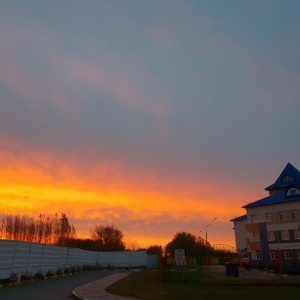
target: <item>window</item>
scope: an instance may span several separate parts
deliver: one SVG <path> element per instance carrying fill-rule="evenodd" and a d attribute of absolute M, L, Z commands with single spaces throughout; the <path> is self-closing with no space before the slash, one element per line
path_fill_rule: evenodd
<path fill-rule="evenodd" d="M 262 253 L 260 252 L 256 252 L 255 254 L 255 258 L 254 259 L 258 260 L 262 260 Z"/>
<path fill-rule="evenodd" d="M 292 251 L 290 250 L 286 250 L 284 253 L 285 259 L 288 260 L 289 260 L 293 258 L 292 253 Z"/>
<path fill-rule="evenodd" d="M 248 259 L 248 253 L 246 252 L 242 252 L 242 259 Z"/>
<path fill-rule="evenodd" d="M 285 175 L 282 179 L 281 181 L 284 182 L 289 182 L 294 180 L 294 178 L 290 175 Z"/>
<path fill-rule="evenodd" d="M 273 231 L 268 231 L 268 241 L 275 241 L 275 232 Z"/>
<path fill-rule="evenodd" d="M 289 240 L 290 239 L 289 232 L 288 230 L 282 230 L 281 232 L 281 236 L 282 240 Z"/>
<path fill-rule="evenodd" d="M 270 259 L 273 260 L 277 260 L 277 252 L 273 250 L 271 250 L 270 253 Z"/>
<path fill-rule="evenodd" d="M 292 188 L 287 191 L 287 196 L 291 196 L 295 195 L 300 194 L 300 193 L 299 189 L 295 188 Z"/>
<path fill-rule="evenodd" d="M 293 219 L 299 219 L 300 215 L 299 217 L 300 213 L 299 215 L 299 210 L 291 210 L 292 218 Z"/>
<path fill-rule="evenodd" d="M 273 220 L 272 214 L 270 213 L 265 213 L 265 216 L 266 222 L 272 222 Z"/>
<path fill-rule="evenodd" d="M 262 260 L 262 252 L 252 252 L 251 255 L 252 260 Z"/>
<path fill-rule="evenodd" d="M 257 215 L 255 214 L 251 215 L 252 224 L 253 223 L 258 223 Z"/>
<path fill-rule="evenodd" d="M 286 212 L 279 212 L 279 217 L 280 221 L 282 221 L 286 220 Z"/>
<path fill-rule="evenodd" d="M 296 239 L 300 239 L 300 229 L 296 229 L 295 231 L 294 229 L 294 238 Z"/>
<path fill-rule="evenodd" d="M 260 236 L 259 232 L 254 232 L 253 235 L 253 240 L 256 241 L 260 241 Z"/>

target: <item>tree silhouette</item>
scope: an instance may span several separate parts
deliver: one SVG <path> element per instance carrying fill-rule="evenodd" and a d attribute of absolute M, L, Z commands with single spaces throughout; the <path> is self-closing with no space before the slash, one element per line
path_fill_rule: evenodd
<path fill-rule="evenodd" d="M 75 237 L 76 233 L 74 226 L 70 224 L 68 218 L 63 212 L 60 219 L 56 214 L 53 216 L 47 216 L 41 214 L 35 219 L 32 217 L 16 215 L 2 215 L 2 218 L 0 218 L 0 238 L 8 240 L 14 240 L 47 244 L 63 245 L 63 240 Z"/>
<path fill-rule="evenodd" d="M 152 254 L 162 254 L 162 247 L 158 245 L 152 245 L 148 247 L 147 250 L 147 254 L 151 255 Z"/>
<path fill-rule="evenodd" d="M 174 256 L 175 254 L 175 249 L 184 249 L 185 251 L 185 255 L 190 257 L 194 257 L 198 256 L 200 252 L 204 250 L 206 246 L 204 240 L 200 238 L 198 238 L 194 235 L 190 233 L 182 232 L 178 232 L 180 233 L 176 233 L 172 241 L 167 244 L 165 248 L 165 252 L 167 256 Z M 207 247 L 211 248 L 210 244 Z"/>
<path fill-rule="evenodd" d="M 123 240 L 124 236 L 121 230 L 120 230 L 113 225 L 95 225 L 90 231 L 91 236 L 94 241 L 96 242 L 97 246 L 97 251 L 121 251 L 125 250 L 125 245 Z"/>
<path fill-rule="evenodd" d="M 56 244 L 59 245 L 63 246 L 64 245 L 64 241 L 70 238 L 76 237 L 75 236 L 76 232 L 74 226 L 70 225 L 68 218 L 65 213 L 62 213 L 61 217 L 58 222 L 58 230 L 57 228 L 58 238 Z"/>

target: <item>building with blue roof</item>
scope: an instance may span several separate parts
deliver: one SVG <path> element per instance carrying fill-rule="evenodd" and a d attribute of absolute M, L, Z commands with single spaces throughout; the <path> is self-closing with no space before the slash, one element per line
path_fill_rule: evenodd
<path fill-rule="evenodd" d="M 280 267 L 289 272 L 300 272 L 300 172 L 289 162 L 273 184 L 264 189 L 270 194 L 266 197 L 243 206 L 247 213 L 231 220 L 234 224 L 236 244 L 237 249 L 241 252 L 242 261 L 250 263 L 253 267 L 267 267 L 271 268 Z"/>

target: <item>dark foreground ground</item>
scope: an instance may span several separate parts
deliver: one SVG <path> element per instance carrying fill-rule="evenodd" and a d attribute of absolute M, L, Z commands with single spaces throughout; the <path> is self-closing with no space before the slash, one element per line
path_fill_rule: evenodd
<path fill-rule="evenodd" d="M 234 299 L 253 300 L 300 300 L 300 285 L 281 285 L 276 283 L 267 285 L 264 281 L 260 281 L 260 284 L 241 284 L 236 278 L 228 278 L 227 282 L 218 280 L 209 281 L 210 279 L 214 279 L 213 274 L 205 280 L 194 273 L 194 278 L 190 277 L 191 280 L 184 280 L 187 278 L 184 275 L 179 279 L 160 282 L 158 271 L 144 271 L 133 273 L 121 280 L 115 283 L 106 289 L 109 293 L 141 299 L 154 300 L 200 300 L 230 300 Z"/>
<path fill-rule="evenodd" d="M 96 280 L 110 275 L 116 272 L 112 270 L 98 270 L 96 271 L 92 271 L 85 273 L 80 273 L 71 275 L 67 275 L 64 277 L 51 278 L 44 280 L 39 280 L 31 282 L 24 282 L 20 284 L 12 286 L 5 286 L 0 289 L 0 299 L 4 300 L 67 300 L 74 299 L 71 293 L 73 289 L 77 287 Z"/>

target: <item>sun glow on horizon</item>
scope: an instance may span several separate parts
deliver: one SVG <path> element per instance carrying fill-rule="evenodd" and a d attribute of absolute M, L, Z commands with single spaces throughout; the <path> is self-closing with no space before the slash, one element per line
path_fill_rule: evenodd
<path fill-rule="evenodd" d="M 201 226 L 209 221 L 212 215 L 217 215 L 222 224 L 229 224 L 228 220 L 232 217 L 232 207 L 223 202 L 210 192 L 210 184 L 206 181 L 203 186 L 196 182 L 182 182 L 175 178 L 164 186 L 161 182 L 155 182 L 149 174 L 140 174 L 135 178 L 128 178 L 120 173 L 106 177 L 109 166 L 97 165 L 89 166 L 76 163 L 75 159 L 69 158 L 65 163 L 63 158 L 58 159 L 52 156 L 30 150 L 30 153 L 23 149 L 23 156 L 16 156 L 4 151 L 0 152 L 1 165 L 0 178 L 0 194 L 1 198 L 0 209 L 3 213 L 18 214 L 25 212 L 29 215 L 66 213 L 75 226 L 78 236 L 89 236 L 89 229 L 96 224 L 114 224 L 123 231 L 125 237 L 144 247 L 153 244 L 160 244 L 169 242 L 177 231 L 198 232 Z M 223 238 L 232 244 L 233 235 Z M 119 171 L 114 165 L 111 169 Z M 231 201 L 238 201 L 234 197 Z M 214 202 L 219 205 L 210 205 Z"/>

